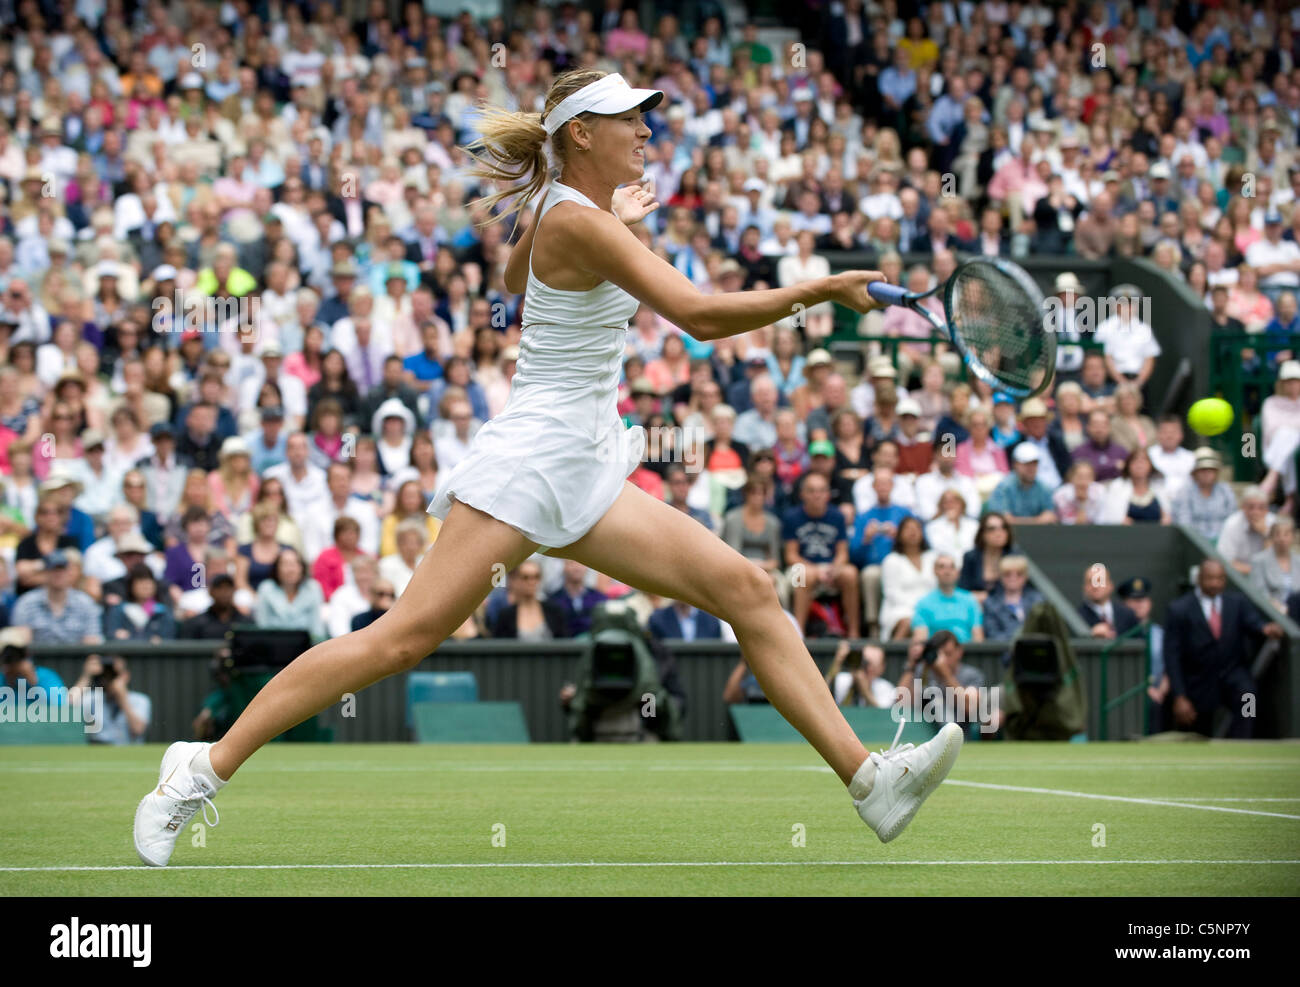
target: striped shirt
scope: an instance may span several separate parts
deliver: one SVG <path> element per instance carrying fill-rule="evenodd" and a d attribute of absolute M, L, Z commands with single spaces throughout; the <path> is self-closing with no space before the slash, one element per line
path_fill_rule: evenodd
<path fill-rule="evenodd" d="M 1226 521 L 1237 509 L 1236 499 L 1227 483 L 1217 482 L 1208 497 L 1202 495 L 1199 487 L 1194 483 L 1184 484 L 1174 497 L 1171 506 L 1172 520 L 1176 523 L 1188 526 L 1212 542 L 1216 542 Z"/>
<path fill-rule="evenodd" d="M 69 589 L 64 604 L 58 613 L 52 608 L 46 587 L 40 587 L 22 595 L 14 608 L 11 621 L 14 625 L 31 627 L 33 643 L 46 644 L 81 643 L 88 637 L 100 637 L 102 633 L 101 607 L 87 594 L 77 589 Z"/>

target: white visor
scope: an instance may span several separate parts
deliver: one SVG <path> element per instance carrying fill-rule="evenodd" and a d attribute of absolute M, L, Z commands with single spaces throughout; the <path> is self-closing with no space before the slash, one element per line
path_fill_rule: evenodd
<path fill-rule="evenodd" d="M 565 98 L 548 114 L 543 124 L 548 134 L 553 136 L 564 123 L 581 113 L 590 112 L 602 115 L 619 114 L 638 107 L 646 111 L 658 105 L 665 95 L 659 90 L 632 88 L 620 74 L 615 73 L 603 77 Z"/>

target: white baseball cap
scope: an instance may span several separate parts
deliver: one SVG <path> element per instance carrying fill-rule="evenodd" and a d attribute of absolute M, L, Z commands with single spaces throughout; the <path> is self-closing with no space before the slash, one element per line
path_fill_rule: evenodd
<path fill-rule="evenodd" d="M 543 125 L 549 135 L 554 135 L 564 123 L 581 113 L 590 112 L 602 115 L 613 115 L 637 108 L 648 110 L 658 105 L 665 95 L 659 90 L 632 88 L 621 74 L 613 73 L 591 83 L 568 96 L 546 115 Z"/>
<path fill-rule="evenodd" d="M 1014 461 L 1018 463 L 1037 463 L 1040 459 L 1040 453 L 1038 447 L 1029 442 L 1022 442 L 1016 446 L 1013 455 Z"/>
<path fill-rule="evenodd" d="M 1279 380 L 1285 380 L 1300 379 L 1300 361 L 1294 360 L 1287 360 L 1282 363 L 1279 372 Z"/>

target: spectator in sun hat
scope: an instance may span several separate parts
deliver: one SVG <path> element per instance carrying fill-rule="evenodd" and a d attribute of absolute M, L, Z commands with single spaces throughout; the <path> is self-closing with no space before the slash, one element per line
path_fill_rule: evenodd
<path fill-rule="evenodd" d="M 93 542 L 95 527 L 92 518 L 75 505 L 75 501 L 83 493 L 83 487 L 79 478 L 64 465 L 60 464 L 51 469 L 45 480 L 40 485 L 39 492 L 42 499 L 47 495 L 52 495 L 66 514 L 65 531 L 75 539 L 75 547 L 83 552 Z"/>
<path fill-rule="evenodd" d="M 1050 490 L 1055 490 L 1063 481 L 1063 477 L 1069 468 L 1071 457 L 1060 434 L 1049 428 L 1049 412 L 1046 404 L 1041 398 L 1029 398 L 1022 404 L 1019 414 L 1020 425 L 1019 438 L 1008 447 L 1008 453 L 1014 457 L 1015 450 L 1021 443 L 1033 444 L 1039 450 L 1038 480 Z"/>
<path fill-rule="evenodd" d="M 101 601 L 106 608 L 126 598 L 130 572 L 135 566 L 143 564 L 148 567 L 155 577 L 155 591 L 157 600 L 166 601 L 170 599 L 168 585 L 161 579 L 164 567 L 163 556 L 154 550 L 153 545 L 138 531 L 130 531 L 112 542 L 119 573 L 113 578 L 104 580 L 101 585 L 102 592 Z"/>
<path fill-rule="evenodd" d="M 1084 286 L 1074 273 L 1067 271 L 1057 275 L 1054 284 L 1054 311 L 1057 322 L 1055 327 L 1058 341 L 1056 370 L 1059 381 L 1076 379 L 1083 365 L 1084 351 L 1080 343 L 1081 338 L 1077 325 L 1077 304 L 1084 291 Z"/>
<path fill-rule="evenodd" d="M 1280 480 L 1284 493 L 1289 497 L 1294 495 L 1296 488 L 1295 454 L 1300 445 L 1300 360 L 1290 359 L 1283 362 L 1279 368 L 1275 394 L 1264 399 L 1261 412 L 1263 460 L 1269 470 L 1261 486 L 1271 498 Z"/>
<path fill-rule="evenodd" d="M 119 544 L 132 532 L 139 533 L 140 516 L 138 509 L 128 503 L 118 503 L 111 508 L 106 517 L 106 534 L 91 545 L 83 555 L 83 573 L 101 584 L 124 575 L 126 569 L 119 553 Z M 147 546 L 142 554 L 147 555 L 153 550 Z"/>
<path fill-rule="evenodd" d="M 930 470 L 934 446 L 927 432 L 922 431 L 921 406 L 914 398 L 908 397 L 899 401 L 896 408 L 896 413 L 898 420 L 897 440 L 899 448 L 899 472 L 912 475 L 922 474 Z"/>
<path fill-rule="evenodd" d="M 1192 482 L 1184 484 L 1172 498 L 1171 510 L 1174 523 L 1187 525 L 1212 542 L 1217 542 L 1227 518 L 1237 510 L 1237 501 L 1230 486 L 1219 479 L 1222 465 L 1219 455 L 1210 447 L 1201 447 L 1196 450 L 1192 473 Z"/>
<path fill-rule="evenodd" d="M 900 401 L 908 396 L 908 392 L 898 385 L 898 372 L 889 357 L 883 355 L 872 358 L 868 364 L 867 372 L 862 379 L 852 390 L 850 398 L 853 409 L 865 420 L 873 416 L 875 409 L 875 397 L 877 388 L 884 384 L 893 386 Z"/>

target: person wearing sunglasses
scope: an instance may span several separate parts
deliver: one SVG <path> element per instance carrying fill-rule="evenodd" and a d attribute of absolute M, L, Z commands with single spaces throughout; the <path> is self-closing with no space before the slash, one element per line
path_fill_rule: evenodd
<path fill-rule="evenodd" d="M 351 622 L 351 630 L 356 631 L 368 626 L 389 610 L 395 601 L 396 595 L 394 584 L 389 580 L 381 577 L 376 579 L 371 589 L 370 598 L 370 609 L 354 616 Z"/>

